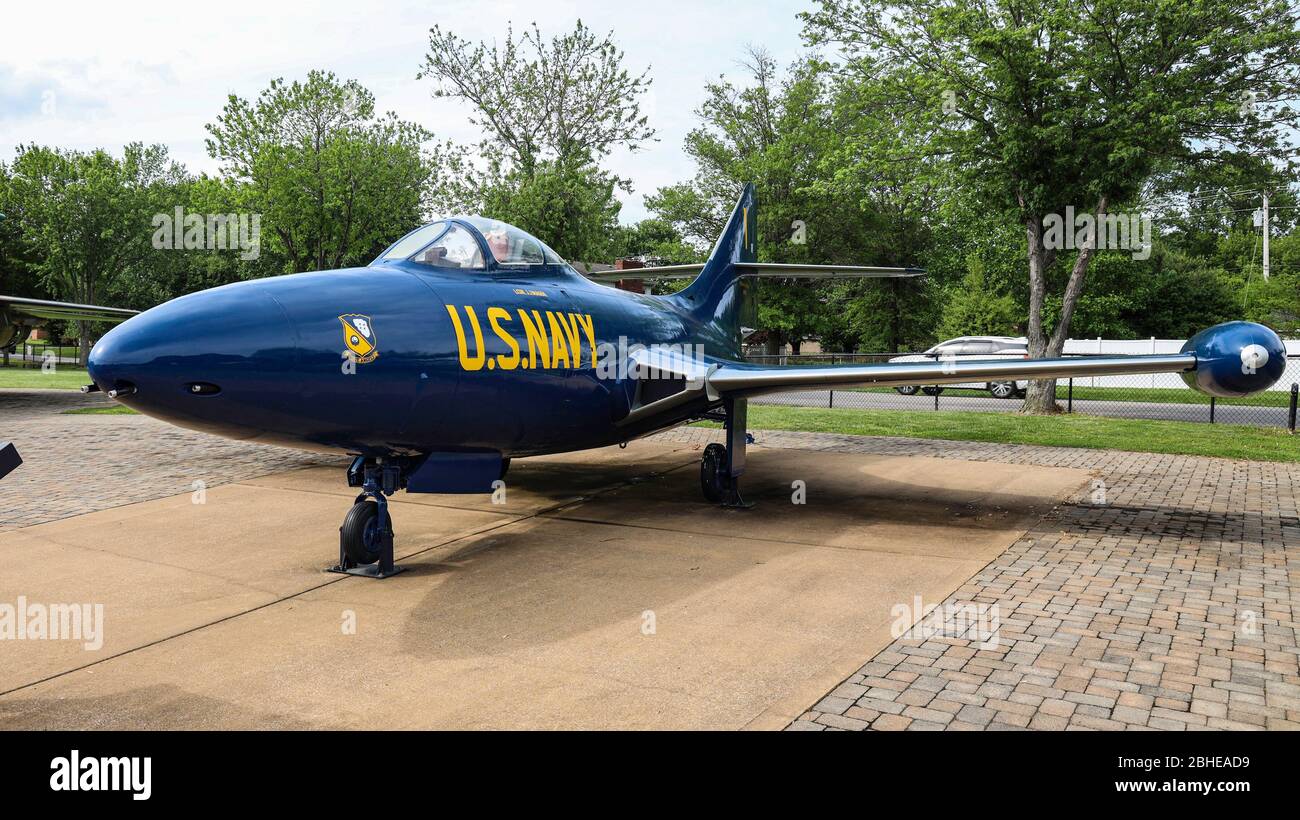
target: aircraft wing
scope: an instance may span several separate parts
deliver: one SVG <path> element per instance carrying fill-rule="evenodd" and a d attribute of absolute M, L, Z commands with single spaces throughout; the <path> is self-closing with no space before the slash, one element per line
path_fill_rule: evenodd
<path fill-rule="evenodd" d="M 770 367 L 740 363 L 721 366 L 707 377 L 707 383 L 713 394 L 741 397 L 788 391 L 851 386 L 871 386 L 936 385 L 960 383 L 1069 378 L 1075 377 L 1193 371 L 1199 362 L 1194 352 L 1163 355 L 1073 357 L 1048 359 L 939 360 L 935 361 L 886 363 L 863 365 Z"/>
<path fill-rule="evenodd" d="M 1250 322 L 1229 322 L 1208 329 L 1192 337 L 1178 354 L 1074 357 L 1035 359 L 946 359 L 858 365 L 814 366 L 771 366 L 728 360 L 699 361 L 677 353 L 666 355 L 651 351 L 637 351 L 632 357 L 638 369 L 638 378 L 667 379 L 677 388 L 666 395 L 662 390 L 652 391 L 652 401 L 637 400 L 621 424 L 629 424 L 689 402 L 717 402 L 724 398 L 745 398 L 780 392 L 853 386 L 884 387 L 1160 373 L 1180 373 L 1188 386 L 1205 394 L 1226 398 L 1243 396 L 1264 390 L 1276 382 L 1285 370 L 1287 353 L 1283 342 L 1271 329 Z"/>
<path fill-rule="evenodd" d="M 925 269 L 890 267 L 737 262 L 732 265 L 740 272 L 738 278 L 815 279 L 858 278 L 906 278 L 926 275 Z M 638 279 L 693 279 L 704 267 L 704 263 L 699 263 L 617 270 L 586 274 L 591 280 L 603 282 Z"/>
<path fill-rule="evenodd" d="M 24 319 L 49 320 L 73 320 L 119 322 L 136 315 L 138 311 L 126 309 L 15 297 L 0 295 L 0 313 L 7 314 L 12 322 Z"/>

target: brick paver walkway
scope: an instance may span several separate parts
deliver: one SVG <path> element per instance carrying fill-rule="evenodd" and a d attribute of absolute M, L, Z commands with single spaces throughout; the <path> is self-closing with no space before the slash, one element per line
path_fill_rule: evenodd
<path fill-rule="evenodd" d="M 944 601 L 941 605 L 996 604 L 1000 615 L 997 648 L 982 648 L 975 638 L 897 639 L 794 722 L 790 729 L 1295 729 L 1300 727 L 1300 645 L 1296 613 L 1300 610 L 1300 520 L 1297 516 L 1300 465 L 1062 448 L 795 433 L 757 433 L 762 446 L 937 457 L 1090 468 L 1102 483 L 1060 507 Z M 700 443 L 720 437 L 716 431 L 685 427 L 667 435 Z"/>
<path fill-rule="evenodd" d="M 0 389 L 0 441 L 13 441 L 25 463 L 0 482 L 0 532 L 103 509 L 193 491 L 196 480 L 209 487 L 312 464 L 346 464 L 346 460 L 288 449 L 233 441 L 186 430 L 141 415 L 67 415 L 62 412 L 75 407 L 103 406 L 112 401 L 100 395 L 85 396 L 76 391 L 58 390 L 37 391 Z"/>

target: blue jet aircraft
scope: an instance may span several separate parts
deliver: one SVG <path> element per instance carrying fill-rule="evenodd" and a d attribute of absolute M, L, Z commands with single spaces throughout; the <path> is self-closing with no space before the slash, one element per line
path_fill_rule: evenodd
<path fill-rule="evenodd" d="M 382 577 L 393 574 L 392 528 L 385 499 L 400 489 L 415 493 L 488 493 L 504 477 L 512 458 L 609 446 L 704 417 L 724 420 L 727 445 L 712 444 L 703 451 L 700 480 L 709 502 L 742 507 L 738 481 L 745 468 L 747 399 L 761 394 L 851 385 L 887 386 L 1181 371 L 1189 386 L 1214 396 L 1241 396 L 1267 388 L 1282 375 L 1286 352 L 1280 337 L 1262 325 L 1234 321 L 1202 331 L 1174 355 L 905 363 L 817 367 L 758 365 L 741 360 L 741 326 L 754 324 L 755 278 L 893 277 L 922 275 L 914 269 L 756 263 L 756 201 L 748 185 L 706 263 L 636 270 L 638 277 L 695 276 L 688 288 L 671 295 L 643 295 L 600 285 L 582 276 L 542 242 L 515 227 L 480 217 L 456 217 L 430 223 L 401 238 L 367 267 L 305 273 L 237 283 L 177 298 L 125 321 L 96 343 L 88 363 L 92 386 L 138 411 L 178 425 L 226 437 L 354 456 L 346 478 L 361 491 L 340 529 L 339 571 Z"/>

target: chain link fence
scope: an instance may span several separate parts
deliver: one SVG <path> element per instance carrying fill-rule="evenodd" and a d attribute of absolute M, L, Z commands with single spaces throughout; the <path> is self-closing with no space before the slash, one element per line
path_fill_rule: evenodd
<path fill-rule="evenodd" d="M 80 350 L 78 345 L 35 344 L 26 342 L 0 352 L 0 366 L 40 369 L 44 366 L 70 366 L 79 368 L 84 366 L 80 359 Z"/>
<path fill-rule="evenodd" d="M 1057 382 L 1057 401 L 1065 412 L 1112 417 L 1296 428 L 1296 395 L 1300 381 L 1300 357 L 1289 357 L 1283 376 L 1271 389 L 1243 399 L 1214 399 L 1187 387 L 1177 373 L 1073 378 Z M 825 408 L 994 412 L 1014 412 L 1020 409 L 1025 381 L 996 384 L 982 383 L 936 386 L 916 385 L 898 389 L 865 387 L 799 391 L 758 397 L 751 401 L 756 404 Z M 797 365 L 878 364 L 904 354 L 805 354 L 801 355 L 750 355 L 746 361 L 762 364 Z"/>

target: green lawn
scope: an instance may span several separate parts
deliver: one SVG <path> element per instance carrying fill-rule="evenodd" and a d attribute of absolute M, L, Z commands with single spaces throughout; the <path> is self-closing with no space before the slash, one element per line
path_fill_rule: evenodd
<path fill-rule="evenodd" d="M 1188 388 L 1154 388 L 1128 387 L 1110 388 L 1075 386 L 1073 396 L 1076 401 L 1083 400 L 1164 403 L 1183 404 L 1200 404 L 1208 407 L 1209 397 Z M 1218 400 L 1219 406 L 1230 405 L 1285 407 L 1289 405 L 1289 392 L 1267 391 L 1246 398 Z M 993 399 L 986 389 L 946 388 L 940 398 L 940 407 L 944 397 L 976 397 Z M 1063 403 L 1067 400 L 1068 390 L 1064 383 L 1058 383 L 1057 392 L 1058 400 Z M 848 388 L 857 392 L 893 392 L 892 388 Z M 1009 406 L 1018 406 L 1020 400 L 1007 400 Z M 931 403 L 934 399 L 929 396 L 922 396 Z"/>
<path fill-rule="evenodd" d="M 1141 388 L 1108 388 L 1075 386 L 1073 393 L 1074 400 L 1121 401 L 1209 405 L 1209 397 L 1189 388 L 1183 389 Z M 1234 399 L 1221 399 L 1216 403 L 1222 406 L 1229 405 L 1286 407 L 1290 402 L 1289 392 L 1265 391 L 1249 397 Z M 1058 385 L 1058 400 L 1065 401 L 1067 397 L 1067 388 L 1063 385 Z"/>
<path fill-rule="evenodd" d="M 135 414 L 135 411 L 124 405 L 115 404 L 99 407 L 92 407 L 76 408 L 62 411 L 62 414 L 93 415 L 116 415 Z"/>
<path fill-rule="evenodd" d="M 1268 461 L 1300 462 L 1300 437 L 1289 434 L 1285 429 L 1185 422 L 1106 418 L 1084 415 L 1024 416 L 1016 414 L 930 411 L 827 409 L 750 405 L 749 426 L 754 429 L 824 432 L 870 436 L 889 436 L 1029 444 L 1207 456 Z M 719 426 L 710 422 L 700 422 L 699 426 Z"/>
<path fill-rule="evenodd" d="M 69 366 L 60 366 L 51 372 L 45 372 L 39 367 L 22 368 L 12 364 L 8 367 L 0 366 L 0 388 L 12 388 L 77 389 L 92 382 L 86 370 Z"/>

